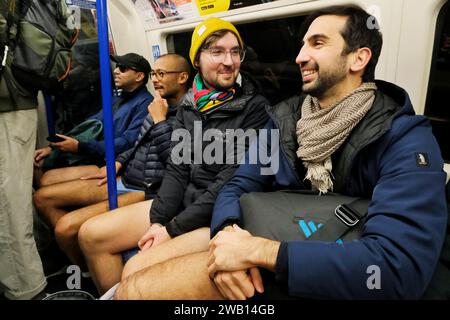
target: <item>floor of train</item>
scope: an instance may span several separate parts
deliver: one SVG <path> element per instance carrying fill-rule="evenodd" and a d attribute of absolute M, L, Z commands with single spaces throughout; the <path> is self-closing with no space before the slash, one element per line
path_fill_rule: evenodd
<path fill-rule="evenodd" d="M 45 275 L 48 283 L 44 291 L 45 293 L 50 294 L 58 291 L 62 291 L 70 289 L 77 289 L 89 292 L 96 298 L 99 296 L 91 277 L 81 276 L 80 272 L 76 275 L 80 275 L 80 277 L 74 278 L 75 272 L 71 269 L 67 269 L 71 264 L 67 257 L 65 255 L 59 248 L 52 233 L 37 215 L 36 212 L 33 212 L 34 220 L 34 228 L 33 232 L 35 237 L 37 247 L 43 266 Z M 0 300 L 4 300 L 6 299 L 0 288 Z"/>

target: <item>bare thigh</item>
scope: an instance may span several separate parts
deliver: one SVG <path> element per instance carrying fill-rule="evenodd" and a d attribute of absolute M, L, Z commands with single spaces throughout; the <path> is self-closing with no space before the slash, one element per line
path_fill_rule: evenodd
<path fill-rule="evenodd" d="M 224 299 L 216 288 L 213 281 L 209 278 L 207 269 L 208 255 L 208 251 L 183 256 L 163 262 L 137 272 L 124 280 L 119 287 L 117 292 L 115 298 L 120 299 L 145 299 L 149 300 L 158 299 L 177 300 L 196 299 Z"/>
<path fill-rule="evenodd" d="M 65 167 L 63 168 L 51 169 L 43 174 L 40 180 L 40 186 L 47 186 L 52 184 L 64 182 L 78 179 L 84 176 L 97 173 L 100 168 L 94 165 L 88 165 L 86 166 Z"/>
<path fill-rule="evenodd" d="M 205 227 L 181 235 L 161 244 L 139 253 L 131 258 L 126 264 L 122 275 L 122 279 L 126 278 L 129 275 L 152 265 L 159 263 L 181 256 L 198 252 L 207 251 L 210 238 L 210 229 Z"/>
<path fill-rule="evenodd" d="M 136 203 L 110 211 L 92 218 L 82 225 L 80 232 L 81 240 L 94 241 L 95 245 L 96 251 L 106 252 L 113 254 L 119 253 L 125 250 L 136 247 L 139 240 L 148 229 L 150 225 L 149 211 L 153 200 L 149 200 Z M 88 235 L 95 239 L 83 239 L 84 235 Z"/>
<path fill-rule="evenodd" d="M 73 211 L 66 214 L 60 221 L 68 222 L 78 230 L 84 222 L 91 218 L 107 212 L 109 209 L 109 205 L 108 200 L 105 200 Z M 135 203 L 139 202 L 144 201 L 145 196 L 144 192 L 130 192 L 118 196 L 118 204 L 119 208 Z"/>
<path fill-rule="evenodd" d="M 54 206 L 63 207 L 78 207 L 90 205 L 108 199 L 107 185 L 98 186 L 98 179 L 86 180 L 82 180 L 78 179 L 78 180 L 67 181 L 43 187 L 38 190 L 35 196 L 35 200 L 50 201 Z"/>

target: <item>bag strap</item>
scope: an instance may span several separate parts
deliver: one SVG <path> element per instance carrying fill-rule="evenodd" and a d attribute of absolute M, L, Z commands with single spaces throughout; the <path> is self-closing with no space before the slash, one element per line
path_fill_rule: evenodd
<path fill-rule="evenodd" d="M 329 241 L 335 241 L 341 238 L 349 231 L 354 228 L 364 219 L 367 214 L 368 208 L 370 201 L 369 199 L 363 199 L 359 198 L 349 203 L 338 205 L 334 210 L 334 214 L 326 221 L 320 229 L 319 229 L 306 240 L 310 241 L 312 240 Z"/>
<path fill-rule="evenodd" d="M 6 62 L 10 48 L 11 44 L 10 45 L 11 37 L 11 29 L 14 23 L 15 23 L 14 19 L 16 0 L 3 0 L 1 10 L 2 8 L 2 15 L 6 22 L 5 30 L 1 37 L 0 59 L 0 75 L 6 65 Z"/>

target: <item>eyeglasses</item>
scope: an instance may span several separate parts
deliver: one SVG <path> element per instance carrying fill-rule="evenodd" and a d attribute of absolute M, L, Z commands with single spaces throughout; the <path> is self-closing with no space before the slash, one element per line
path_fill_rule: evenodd
<path fill-rule="evenodd" d="M 218 63 L 222 63 L 226 60 L 226 56 L 229 52 L 230 53 L 231 59 L 236 62 L 236 61 L 240 61 L 241 62 L 244 60 L 245 56 L 245 50 L 240 48 L 233 48 L 229 50 L 225 50 L 224 48 L 216 47 L 210 47 L 212 48 L 203 49 L 201 50 L 208 53 L 214 62 Z"/>
<path fill-rule="evenodd" d="M 118 68 L 121 73 L 124 73 L 131 69 L 132 70 L 137 71 L 137 70 L 131 67 L 121 64 L 116 64 L 116 68 Z"/>
<path fill-rule="evenodd" d="M 166 74 L 177 73 L 181 73 L 185 71 L 169 71 L 163 70 L 157 69 L 159 70 L 153 70 L 150 72 L 150 76 L 152 77 L 156 77 L 158 80 L 162 80 Z"/>

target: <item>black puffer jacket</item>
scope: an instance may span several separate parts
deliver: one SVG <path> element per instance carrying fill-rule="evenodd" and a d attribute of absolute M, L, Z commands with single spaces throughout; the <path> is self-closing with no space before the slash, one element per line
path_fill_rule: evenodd
<path fill-rule="evenodd" d="M 165 120 L 155 124 L 149 113 L 145 119 L 140 129 L 139 135 L 134 147 L 119 155 L 116 160 L 122 164 L 122 180 L 125 186 L 129 188 L 147 191 L 150 187 L 160 183 L 164 174 L 166 162 L 170 152 L 171 136 L 175 123 L 176 107 L 171 106 Z"/>
<path fill-rule="evenodd" d="M 194 134 L 194 121 L 202 123 L 202 134 L 208 129 L 216 129 L 224 134 L 227 129 L 258 129 L 263 128 L 269 118 L 264 108 L 270 103 L 264 97 L 258 94 L 254 82 L 243 76 L 243 86 L 238 88 L 235 98 L 223 105 L 221 109 L 209 115 L 203 114 L 196 110 L 192 91 L 188 92 L 178 107 L 176 129 L 180 128 L 189 131 L 191 149 L 187 158 L 192 160 L 187 164 L 172 164 L 173 158 L 168 160 L 167 170 L 160 189 L 153 202 L 150 212 L 150 219 L 152 223 L 159 223 L 165 226 L 170 236 L 174 237 L 201 227 L 209 226 L 215 201 L 219 191 L 222 187 L 232 176 L 238 165 L 221 163 L 206 164 L 203 158 L 202 164 L 195 164 L 194 158 L 195 144 L 200 142 L 193 139 L 198 136 Z M 202 148 L 202 154 L 209 142 L 199 143 Z M 176 146 L 177 142 L 173 142 L 172 149 Z M 197 152 L 196 159 L 200 156 Z M 225 157 L 227 152 L 223 152 Z"/>

